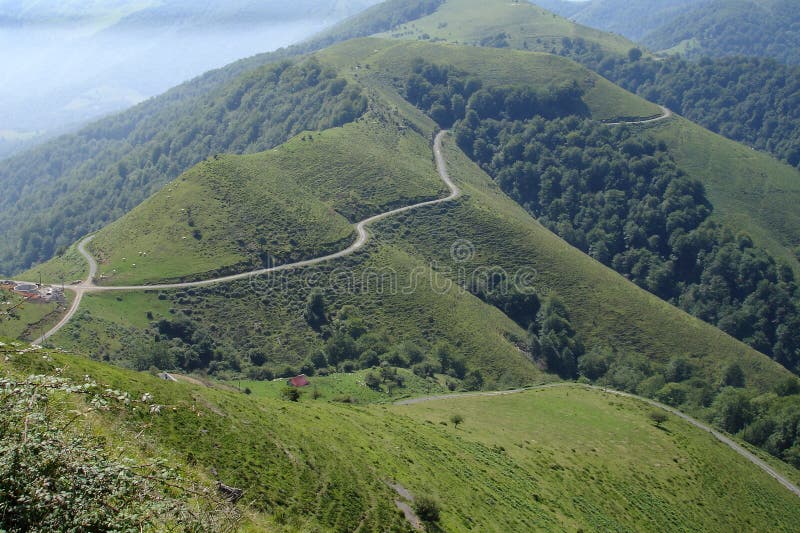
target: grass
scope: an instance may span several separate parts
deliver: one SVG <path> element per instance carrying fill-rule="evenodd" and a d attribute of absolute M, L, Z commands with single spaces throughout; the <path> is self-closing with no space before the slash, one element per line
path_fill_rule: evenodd
<path fill-rule="evenodd" d="M 754 241 L 800 273 L 800 263 L 792 250 L 800 244 L 800 210 L 796 209 L 800 201 L 800 171 L 776 160 L 770 156 L 715 134 L 679 117 L 649 128 L 655 138 L 665 142 L 679 166 L 692 176 L 704 183 L 715 210 L 715 216 L 727 223 L 732 227 L 750 234 Z"/>
<path fill-rule="evenodd" d="M 795 496 L 705 433 L 672 417 L 659 429 L 649 420 L 649 409 L 638 402 L 580 388 L 562 387 L 510 396 L 449 399 L 408 406 L 355 406 L 305 398 L 296 403 L 184 383 L 173 383 L 62 353 L 17 353 L 3 348 L 8 355 L 0 364 L 3 375 L 51 372 L 58 366 L 79 381 L 87 374 L 103 385 L 128 391 L 135 398 L 148 391 L 163 408 L 156 416 L 129 409 L 95 417 L 95 433 L 106 434 L 145 457 L 163 456 L 180 469 L 206 475 L 212 468 L 221 481 L 243 489 L 254 513 L 251 528 L 278 531 L 342 530 L 409 530 L 394 504 L 399 497 L 387 484 L 398 483 L 415 496 L 432 495 L 441 501 L 441 528 L 446 531 L 591 530 L 727 531 L 736 530 L 793 531 L 800 516 Z M 456 429 L 447 421 L 457 412 L 466 420 Z"/>
<path fill-rule="evenodd" d="M 581 517 L 568 527 L 586 527 L 590 530 L 735 530 L 760 529 L 768 518 L 759 502 L 761 496 L 775 504 L 774 498 L 766 494 L 776 482 L 760 477 L 739 477 L 752 467 L 743 459 L 728 452 L 725 446 L 706 434 L 672 417 L 659 430 L 649 419 L 650 407 L 637 401 L 575 387 L 561 387 L 514 395 L 485 398 L 460 398 L 392 408 L 396 413 L 409 416 L 419 422 L 443 426 L 461 440 L 478 443 L 490 449 L 499 450 L 525 472 L 536 472 L 535 499 L 566 517 Z M 448 422 L 453 413 L 461 414 L 465 420 L 456 430 Z M 789 521 L 771 526 L 777 529 L 791 528 Z M 726 456 L 726 465 L 722 468 L 713 464 Z M 519 529 L 531 525 L 520 523 L 510 529 Z M 774 517 L 781 522 L 786 517 Z"/>
<path fill-rule="evenodd" d="M 550 52 L 561 48 L 563 38 L 580 39 L 597 44 L 605 51 L 623 55 L 636 45 L 623 37 L 580 25 L 526 2 L 513 2 L 506 0 L 446 0 L 435 13 L 392 30 L 382 35 L 405 39 L 437 39 L 466 44 L 479 44 L 487 38 L 491 39 L 501 33 L 507 34 L 507 46 L 514 48 Z"/>
<path fill-rule="evenodd" d="M 398 157 L 397 155 L 429 151 L 421 138 L 375 126 L 369 115 L 364 121 L 328 131 L 301 134 L 275 150 L 252 155 L 236 156 L 228 155 L 207 161 L 193 168 L 124 217 L 99 231 L 89 250 L 99 259 L 104 283 L 120 285 L 150 283 L 164 280 L 212 277 L 216 274 L 252 270 L 266 264 L 262 258 L 267 254 L 278 264 L 327 254 L 347 247 L 355 238 L 351 223 L 389 208 L 436 197 L 442 193 L 442 184 L 428 166 L 419 167 L 419 158 Z M 352 158 L 352 150 L 358 146 L 363 157 Z"/>
<path fill-rule="evenodd" d="M 308 378 L 311 385 L 301 389 L 302 398 L 313 399 L 316 394 L 321 401 L 345 401 L 353 403 L 384 403 L 407 397 L 434 394 L 443 394 L 449 392 L 441 382 L 441 378 L 422 378 L 405 369 L 398 369 L 398 374 L 404 378 L 404 386 L 389 391 L 384 384 L 379 391 L 365 386 L 364 379 L 369 370 L 363 370 L 352 373 L 338 373 L 325 376 L 312 376 Z M 279 378 L 271 381 L 238 380 L 221 382 L 240 391 L 250 389 L 252 397 L 259 398 L 281 399 L 281 394 L 285 390 L 287 380 Z"/>
<path fill-rule="evenodd" d="M 593 117 L 598 120 L 616 119 L 622 117 L 651 117 L 661 114 L 659 107 L 617 86 L 570 60 L 559 56 L 504 49 L 484 48 L 443 43 L 393 41 L 371 38 L 344 42 L 319 53 L 321 57 L 334 63 L 344 74 L 347 66 L 360 65 L 369 65 L 370 69 L 358 69 L 358 78 L 365 84 L 370 77 L 380 77 L 385 81 L 404 80 L 410 72 L 413 59 L 420 58 L 439 64 L 449 64 L 478 78 L 488 86 L 526 85 L 538 87 L 547 87 L 574 80 L 585 90 L 584 99 Z"/>
<path fill-rule="evenodd" d="M 74 281 L 87 279 L 88 273 L 88 264 L 81 254 L 77 251 L 77 242 L 65 250 L 63 254 L 57 256 L 47 262 L 36 266 L 14 278 L 21 280 L 28 280 L 34 282 L 38 282 L 40 275 L 43 282 L 53 284 L 69 284 Z"/>
<path fill-rule="evenodd" d="M 15 309 L 15 314 L 18 318 L 7 320 L 0 320 L 0 337 L 29 340 L 33 340 L 51 328 L 63 315 L 70 305 L 73 297 L 72 293 L 66 292 L 67 300 L 65 304 L 51 303 L 41 303 L 28 302 Z M 10 302 L 14 305 L 22 301 L 21 297 L 10 291 L 0 289 L 0 300 Z"/>

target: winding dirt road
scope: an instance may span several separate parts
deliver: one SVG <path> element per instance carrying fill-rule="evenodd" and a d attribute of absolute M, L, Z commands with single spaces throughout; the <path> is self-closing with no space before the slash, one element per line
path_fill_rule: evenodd
<path fill-rule="evenodd" d="M 86 245 L 95 237 L 90 235 L 78 244 L 78 251 L 88 262 L 90 269 L 88 278 L 80 284 L 69 288 L 76 294 L 73 302 L 66 314 L 55 326 L 41 337 L 33 341 L 34 344 L 42 344 L 66 325 L 73 317 L 79 308 L 83 295 L 92 292 L 175 289 L 205 286 L 245 279 L 270 273 L 297 269 L 322 263 L 350 255 L 364 247 L 368 242 L 370 237 L 367 226 L 392 216 L 423 207 L 436 205 L 456 200 L 461 194 L 459 187 L 450 178 L 442 152 L 442 141 L 448 130 L 443 130 L 436 135 L 433 146 L 433 150 L 437 170 L 440 177 L 450 190 L 450 194 L 443 198 L 423 202 L 391 210 L 365 219 L 356 224 L 357 240 L 347 248 L 328 255 L 310 259 L 228 276 L 193 282 L 127 286 L 97 286 L 94 281 L 98 268 L 97 262 L 86 249 Z"/>
<path fill-rule="evenodd" d="M 767 463 L 721 432 L 698 420 L 676 409 L 653 400 L 628 393 L 611 389 L 590 385 L 577 385 L 573 383 L 553 383 L 540 386 L 502 391 L 483 392 L 420 397 L 394 402 L 397 406 L 412 405 L 432 401 L 476 397 L 500 396 L 557 387 L 574 387 L 578 386 L 640 401 L 668 412 L 677 417 L 702 430 L 709 433 L 719 441 L 778 481 L 784 487 L 800 498 L 800 488 L 778 472 Z"/>

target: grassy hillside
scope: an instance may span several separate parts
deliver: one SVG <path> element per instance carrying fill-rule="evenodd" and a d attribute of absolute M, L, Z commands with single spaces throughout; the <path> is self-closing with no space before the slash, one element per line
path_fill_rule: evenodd
<path fill-rule="evenodd" d="M 122 351 L 124 339 L 151 336 L 141 330 L 150 322 L 182 313 L 207 329 L 217 351 L 228 354 L 228 369 L 236 370 L 251 349 L 265 349 L 272 365 L 299 365 L 314 349 L 319 349 L 323 340 L 303 319 L 306 298 L 314 286 L 324 289 L 332 313 L 351 303 L 377 328 L 385 328 L 394 342 L 411 340 L 429 348 L 439 337 L 447 340 L 497 383 L 524 384 L 538 375 L 514 344 L 525 344 L 525 333 L 507 317 L 498 316 L 497 335 L 486 336 L 477 316 L 490 307 L 470 295 L 439 295 L 433 290 L 417 290 L 410 294 L 374 294 L 374 290 L 340 290 L 329 276 L 345 271 L 350 281 L 393 272 L 401 286 L 419 266 L 423 280 L 434 269 L 439 277 L 458 282 L 459 267 L 500 267 L 512 275 L 522 268 L 535 268 L 538 294 L 557 293 L 565 302 L 580 335 L 589 347 L 608 348 L 619 352 L 642 354 L 660 367 L 677 355 L 690 357 L 708 383 L 716 383 L 727 364 L 735 361 L 748 371 L 748 385 L 763 391 L 787 372 L 753 350 L 645 292 L 558 239 L 497 190 L 491 180 L 452 146 L 449 157 L 453 179 L 473 190 L 456 205 L 418 210 L 402 218 L 385 220 L 375 229 L 380 240 L 353 258 L 274 279 L 252 281 L 197 290 L 165 293 L 159 301 L 154 293 L 140 308 L 130 308 L 122 296 L 94 295 L 86 299 L 86 307 L 55 341 L 76 347 L 85 342 L 94 352 L 131 363 L 134 346 Z M 432 162 L 425 137 L 430 138 L 433 125 L 402 100 L 385 98 L 412 58 L 423 53 L 434 59 L 445 55 L 468 69 L 483 70 L 495 84 L 519 80 L 543 85 L 550 72 L 565 71 L 554 66 L 566 66 L 582 81 L 587 72 L 566 60 L 516 52 L 412 43 L 386 44 L 372 40 L 335 47 L 320 56 L 324 62 L 333 61 L 346 75 L 363 84 L 371 96 L 372 115 L 390 132 L 407 124 L 425 131 L 422 136 L 409 129 L 402 130 L 407 142 L 391 152 L 396 159 L 382 160 L 374 155 L 384 152 L 380 135 L 358 137 L 359 150 L 354 153 L 345 133 L 366 127 L 364 123 L 318 136 L 314 143 L 331 141 L 326 150 L 342 154 L 354 169 L 371 160 L 390 174 L 401 162 L 432 180 Z M 310 142 L 296 139 L 274 154 L 286 153 L 285 168 L 317 168 L 320 162 Z M 460 239 L 468 239 L 480 253 L 474 264 L 453 265 L 449 249 Z M 310 188 L 324 191 L 331 174 L 310 172 Z M 615 98 L 596 98 L 594 112 L 602 116 L 607 108 L 601 104 Z M 452 304 L 464 318 L 455 322 L 447 318 L 447 310 Z M 363 190 L 358 180 L 347 186 L 348 195 Z M 511 370 L 503 361 L 523 361 L 522 369 Z M 362 65 L 361 69 L 345 67 L 347 60 Z M 619 90 L 631 102 L 641 101 Z M 497 61 L 508 56 L 520 61 Z M 331 188 L 344 182 L 331 181 Z M 230 319 L 220 323 L 219 315 Z M 144 318 L 152 310 L 152 319 Z"/>
<path fill-rule="evenodd" d="M 636 45 L 622 37 L 579 25 L 527 2 L 510 2 L 502 0 L 447 0 L 431 15 L 398 26 L 384 34 L 398 38 L 418 40 L 439 39 L 473 45 L 507 46 L 514 48 L 549 52 L 562 48 L 562 38 L 579 39 L 598 44 L 604 51 L 623 54 Z"/>
<path fill-rule="evenodd" d="M 419 58 L 439 64 L 450 64 L 484 82 L 487 86 L 526 85 L 537 87 L 548 87 L 575 80 L 584 90 L 584 99 L 593 117 L 598 120 L 615 119 L 622 117 L 650 117 L 660 115 L 660 110 L 657 106 L 618 87 L 574 62 L 565 58 L 548 54 L 437 43 L 421 43 L 396 42 L 373 39 L 362 39 L 343 43 L 323 51 L 318 54 L 342 69 L 343 75 L 347 75 L 346 67 L 355 64 L 370 64 L 370 70 L 357 72 L 362 82 L 377 76 L 383 82 L 387 80 L 404 80 L 411 71 L 413 60 Z"/>
<path fill-rule="evenodd" d="M 397 157 L 409 151 L 427 152 L 428 148 L 420 138 L 376 126 L 369 115 L 364 122 L 319 133 L 304 133 L 275 150 L 249 156 L 226 156 L 206 162 L 192 169 L 121 219 L 100 231 L 89 248 L 100 261 L 100 274 L 113 284 L 135 284 L 160 280 L 213 277 L 214 272 L 246 271 L 261 267 L 269 260 L 279 264 L 327 254 L 347 247 L 354 238 L 352 223 L 395 206 L 408 204 L 437 197 L 444 186 L 423 160 Z M 352 158 L 353 146 L 363 147 L 361 157 Z"/>
<path fill-rule="evenodd" d="M 433 288 L 461 283 L 479 267 L 500 268 L 509 275 L 531 273 L 527 280 L 540 295 L 556 293 L 564 300 L 575 326 L 588 347 L 609 348 L 621 354 L 643 354 L 658 370 L 676 356 L 687 357 L 705 383 L 718 383 L 728 364 L 735 362 L 747 372 L 747 386 L 764 392 L 789 373 L 781 366 L 712 327 L 659 300 L 568 245 L 538 224 L 519 206 L 500 192 L 486 175 L 449 143 L 448 160 L 452 176 L 467 193 L 457 205 L 425 210 L 376 226 L 378 241 L 354 257 L 305 271 L 208 288 L 166 292 L 162 294 L 89 295 L 79 316 L 53 341 L 76 348 L 84 345 L 100 355 L 132 364 L 136 350 L 146 349 L 132 339 L 146 339 L 149 323 L 189 310 L 193 321 L 206 327 L 220 352 L 246 354 L 252 349 L 262 348 L 275 369 L 288 364 L 296 369 L 309 352 L 320 348 L 322 341 L 303 319 L 306 297 L 315 286 L 324 289 L 331 313 L 353 304 L 367 320 L 368 330 L 384 330 L 393 341 L 410 340 L 426 348 L 441 339 L 448 340 L 494 383 L 511 385 L 535 381 L 538 374 L 514 345 L 524 341 L 525 333 L 504 315 L 469 294 L 451 287 L 445 292 Z M 468 263 L 457 263 L 451 256 L 451 244 L 467 239 L 476 253 Z M 416 271 L 417 288 L 408 294 L 379 284 L 379 278 L 386 275 L 399 288 L 412 287 Z M 491 309 L 494 325 L 487 328 L 480 317 Z M 429 265 L 436 265 L 436 285 L 429 283 L 431 272 Z"/>
<path fill-rule="evenodd" d="M 262 262 L 259 254 L 267 254 L 282 262 L 293 257 L 306 257 L 340 248 L 352 235 L 352 229 L 344 218 L 304 190 L 293 180 L 285 176 L 272 158 L 260 156 L 224 156 L 217 160 L 210 160 L 193 168 L 122 218 L 99 232 L 90 247 L 91 253 L 100 260 L 100 277 L 113 283 L 138 284 L 165 279 L 175 279 L 218 270 L 254 267 Z"/>
<path fill-rule="evenodd" d="M 504 397 L 450 399 L 409 406 L 352 406 L 305 399 L 298 403 L 254 397 L 222 389 L 167 382 L 65 354 L 12 353 L 2 365 L 4 375 L 52 372 L 55 366 L 66 368 L 66 374 L 82 381 L 87 374 L 105 386 L 126 390 L 136 399 L 148 391 L 162 410 L 154 416 L 131 409 L 116 409 L 93 420 L 99 434 L 117 434 L 116 441 L 145 457 L 166 456 L 173 465 L 207 477 L 211 471 L 223 482 L 243 489 L 253 512 L 246 527 L 280 531 L 410 529 L 394 502 L 429 495 L 439 500 L 443 531 L 573 530 L 598 528 L 727 531 L 740 528 L 790 532 L 799 518 L 795 495 L 698 429 L 671 418 L 659 429 L 649 420 L 650 409 L 637 402 L 579 388 L 557 388 Z M 453 413 L 463 414 L 465 420 L 456 430 L 448 421 Z"/>
<path fill-rule="evenodd" d="M 800 264 L 793 251 L 800 243 L 800 213 L 796 207 L 800 201 L 800 171 L 767 155 L 713 133 L 684 119 L 679 118 L 651 127 L 652 134 L 656 139 L 665 141 L 678 165 L 693 177 L 700 180 L 706 186 L 715 209 L 715 215 L 733 227 L 749 233 L 757 244 L 767 249 L 775 256 L 800 271 Z"/>
<path fill-rule="evenodd" d="M 678 354 L 692 359 L 709 383 L 716 382 L 726 363 L 736 361 L 748 370 L 748 385 L 764 390 L 789 373 L 781 366 L 711 326 L 686 314 L 643 290 L 569 245 L 541 226 L 513 201 L 501 192 L 489 177 L 452 144 L 448 143 L 448 164 L 452 175 L 465 190 L 465 198 L 459 205 L 443 213 L 420 213 L 403 221 L 402 227 L 411 227 L 402 233 L 393 232 L 394 238 L 427 257 L 458 272 L 459 267 L 469 272 L 482 266 L 499 267 L 511 275 L 525 268 L 532 268 L 531 281 L 539 294 L 556 293 L 565 301 L 577 329 L 589 345 L 642 354 L 662 365 Z M 459 239 L 470 241 L 475 251 L 474 259 L 463 264 L 454 263 L 447 248 L 441 246 L 440 242 L 453 242 Z"/>

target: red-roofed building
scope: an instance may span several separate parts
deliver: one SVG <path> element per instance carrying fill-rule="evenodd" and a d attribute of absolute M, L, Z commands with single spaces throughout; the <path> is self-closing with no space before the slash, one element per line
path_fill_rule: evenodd
<path fill-rule="evenodd" d="M 310 383 L 305 375 L 302 374 L 290 379 L 288 382 L 289 385 L 295 387 L 304 387 L 309 385 Z"/>

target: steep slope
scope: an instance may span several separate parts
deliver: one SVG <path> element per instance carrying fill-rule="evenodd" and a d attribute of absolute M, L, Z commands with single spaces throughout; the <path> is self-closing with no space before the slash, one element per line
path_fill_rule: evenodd
<path fill-rule="evenodd" d="M 377 227 L 379 240 L 351 259 L 311 269 L 206 289 L 164 292 L 159 301 L 153 293 L 143 301 L 100 295 L 89 297 L 84 311 L 53 341 L 76 346 L 86 342 L 95 351 L 130 363 L 141 346 L 122 347 L 123 339 L 147 338 L 145 312 L 152 311 L 153 319 L 168 318 L 167 308 L 188 309 L 197 328 L 207 329 L 218 352 L 230 354 L 230 362 L 240 366 L 250 349 L 269 345 L 267 358 L 273 366 L 302 364 L 305 355 L 320 347 L 321 340 L 303 318 L 304 302 L 313 287 L 323 288 L 331 311 L 350 305 L 362 310 L 373 328 L 385 327 L 390 337 L 430 346 L 438 337 L 450 341 L 476 367 L 497 383 L 514 384 L 534 376 L 506 366 L 518 344 L 524 344 L 524 335 L 519 328 L 501 320 L 503 334 L 486 338 L 481 327 L 473 331 L 477 311 L 489 308 L 471 295 L 451 290 L 468 282 L 462 276 L 479 274 L 487 268 L 500 268 L 509 279 L 520 273 L 533 272 L 526 280 L 540 296 L 555 291 L 564 301 L 577 330 L 589 347 L 610 347 L 620 352 L 643 353 L 660 369 L 676 355 L 689 356 L 706 382 L 717 382 L 727 365 L 735 361 L 747 370 L 749 386 L 762 390 L 789 374 L 783 368 L 704 323 L 690 317 L 645 292 L 558 239 L 497 190 L 488 177 L 471 164 L 459 150 L 449 153 L 453 179 L 471 190 L 455 207 L 421 210 L 398 220 L 388 220 Z M 466 239 L 476 254 L 475 262 L 460 263 L 450 255 L 452 245 Z M 397 102 L 402 117 L 430 132 L 433 125 L 406 103 Z M 284 324 L 279 328 L 261 326 L 244 341 L 242 325 L 264 320 L 264 324 Z M 416 143 L 403 156 L 429 162 L 429 155 Z M 463 318 L 453 322 L 440 312 L 451 304 Z M 370 67 L 375 81 L 361 80 L 369 86 L 383 76 L 379 68 Z M 220 314 L 237 319 L 223 324 L 213 321 Z M 456 284 L 446 291 L 435 289 L 443 282 Z M 476 49 L 466 49 L 479 56 L 487 52 Z M 416 283 L 412 272 L 421 267 Z M 444 54 L 446 47 L 432 47 Z"/>
<path fill-rule="evenodd" d="M 714 216 L 751 235 L 756 243 L 766 249 L 799 272 L 800 263 L 795 251 L 800 241 L 800 217 L 795 207 L 800 201 L 800 170 L 778 161 L 768 155 L 720 136 L 682 118 L 678 118 L 672 121 L 654 126 L 652 132 L 654 137 L 665 142 L 681 167 L 706 186 L 715 209 Z"/>
<path fill-rule="evenodd" d="M 535 391 L 508 397 L 463 398 L 396 407 L 353 406 L 302 399 L 299 403 L 255 398 L 224 389 L 161 380 L 58 353 L 10 353 L 2 364 L 3 374 L 53 373 L 55 367 L 66 368 L 66 376 L 83 381 L 87 375 L 105 387 L 118 388 L 139 399 L 147 392 L 161 409 L 153 415 L 118 406 L 91 419 L 98 434 L 115 436 L 114 442 L 145 457 L 166 457 L 179 469 L 206 477 L 211 473 L 227 484 L 243 489 L 252 510 L 244 527 L 282 531 L 333 529 L 337 530 L 412 529 L 395 504 L 430 495 L 439 500 L 439 527 L 447 531 L 562 529 L 615 527 L 624 529 L 650 527 L 668 531 L 694 530 L 723 531 L 744 527 L 774 531 L 791 531 L 799 518 L 796 497 L 757 468 L 686 422 L 670 418 L 659 429 L 649 419 L 650 408 L 636 401 L 574 387 Z M 446 426 L 452 413 L 463 413 L 465 420 L 457 429 Z"/>
<path fill-rule="evenodd" d="M 672 120 L 659 123 L 659 128 L 669 129 L 671 133 L 660 137 L 675 154 L 679 165 L 690 172 L 691 176 L 703 182 L 710 189 L 715 208 L 714 215 L 724 220 L 735 221 L 734 228 L 751 234 L 758 245 L 765 248 L 800 273 L 800 266 L 793 248 L 800 242 L 800 228 L 793 222 L 796 218 L 794 210 L 789 207 L 798 201 L 797 188 L 800 183 L 800 172 L 737 143 L 721 143 L 718 136 L 701 128 L 690 126 L 684 129 L 685 121 Z M 506 47 L 524 49 L 525 39 L 512 38 L 499 42 L 463 37 L 469 35 L 489 35 L 504 27 L 513 38 L 517 25 L 510 19 L 517 8 L 517 18 L 525 16 L 519 14 L 531 13 L 535 20 L 541 20 L 536 7 L 521 6 L 500 2 L 490 4 L 480 3 L 471 4 L 469 0 L 453 0 L 443 5 L 435 14 L 415 22 L 417 29 L 423 27 L 431 40 L 464 41 L 489 47 Z M 591 64 L 605 57 L 611 57 L 607 51 L 620 55 L 630 49 L 618 42 L 616 50 L 599 40 L 594 40 L 584 37 L 582 47 L 571 41 L 569 50 L 561 45 L 554 47 L 556 53 L 572 56 Z M 444 23 L 446 14 L 461 22 L 452 29 Z M 753 179 L 766 185 L 754 195 L 751 185 Z M 680 140 L 687 134 L 685 130 L 692 131 L 692 141 L 688 143 Z M 507 73 L 506 83 L 511 83 L 517 74 Z M 558 23 L 564 31 L 568 20 Z M 719 150 L 707 150 L 706 146 L 716 146 Z M 597 52 L 592 51 L 592 45 L 599 47 Z M 558 35 L 570 36 L 562 31 Z M 480 68 L 488 68 L 485 62 Z M 592 95 L 587 94 L 587 103 Z M 457 13 L 456 8 L 464 9 Z"/>
<path fill-rule="evenodd" d="M 232 273 L 253 270 L 267 264 L 280 264 L 325 255 L 347 247 L 355 238 L 351 224 L 395 206 L 406 205 L 434 198 L 443 193 L 441 181 L 417 161 L 396 157 L 406 151 L 409 143 L 419 144 L 422 139 L 371 125 L 374 116 L 367 114 L 364 121 L 321 133 L 302 134 L 275 150 L 247 156 L 225 156 L 205 162 L 189 171 L 121 219 L 101 230 L 92 242 L 90 250 L 100 261 L 100 273 L 110 284 L 123 285 L 179 279 L 208 279 L 220 272 Z M 361 147 L 362 152 L 356 160 L 352 156 L 353 146 Z M 424 144 L 416 150 L 428 151 Z"/>
<path fill-rule="evenodd" d="M 130 367 L 205 370 L 218 376 L 263 378 L 300 372 L 365 369 L 381 364 L 412 368 L 421 375 L 449 374 L 444 384 L 458 388 L 505 387 L 555 379 L 553 371 L 567 377 L 584 376 L 652 396 L 667 396 L 672 404 L 699 413 L 727 394 L 726 384 L 744 388 L 735 394 L 760 395 L 792 377 L 786 369 L 705 323 L 692 318 L 639 288 L 554 236 L 504 194 L 463 153 L 448 144 L 448 168 L 464 194 L 454 202 L 429 206 L 388 218 L 373 227 L 375 238 L 354 254 L 305 268 L 209 286 L 167 287 L 160 291 L 89 295 L 76 317 L 51 341 L 71 348 L 89 347 L 94 355 Z M 361 158 L 375 161 L 366 174 L 346 185 L 333 174 L 295 173 L 326 195 L 326 183 L 357 198 L 365 180 L 392 175 L 399 160 L 422 175 L 433 172 L 429 143 L 437 127 L 400 95 L 415 58 L 443 61 L 451 58 L 465 68 L 487 72 L 484 95 L 517 81 L 550 95 L 552 86 L 585 89 L 590 100 L 577 107 L 584 116 L 614 117 L 622 101 L 650 110 L 652 106 L 613 86 L 594 83 L 595 77 L 566 59 L 518 52 L 369 39 L 332 48 L 315 58 L 320 65 L 332 64 L 369 97 L 369 112 L 359 124 L 336 131 L 346 132 L 368 127 L 406 138 L 392 158 L 379 158 L 381 135 L 362 135 L 355 150 L 347 134 L 332 135 L 328 151 L 349 155 L 348 166 L 361 169 Z M 289 144 L 295 148 L 287 168 L 318 168 L 318 155 L 302 137 Z M 689 369 L 676 384 L 669 369 L 677 364 Z M 540 337 L 566 347 L 542 353 Z M 560 333 L 547 332 L 548 324 L 559 324 Z M 768 405 L 779 407 L 785 400 L 775 397 Z M 325 139 L 332 131 L 312 134 Z M 654 124 L 671 124 L 668 116 Z M 563 75 L 572 72 L 574 84 Z"/>

